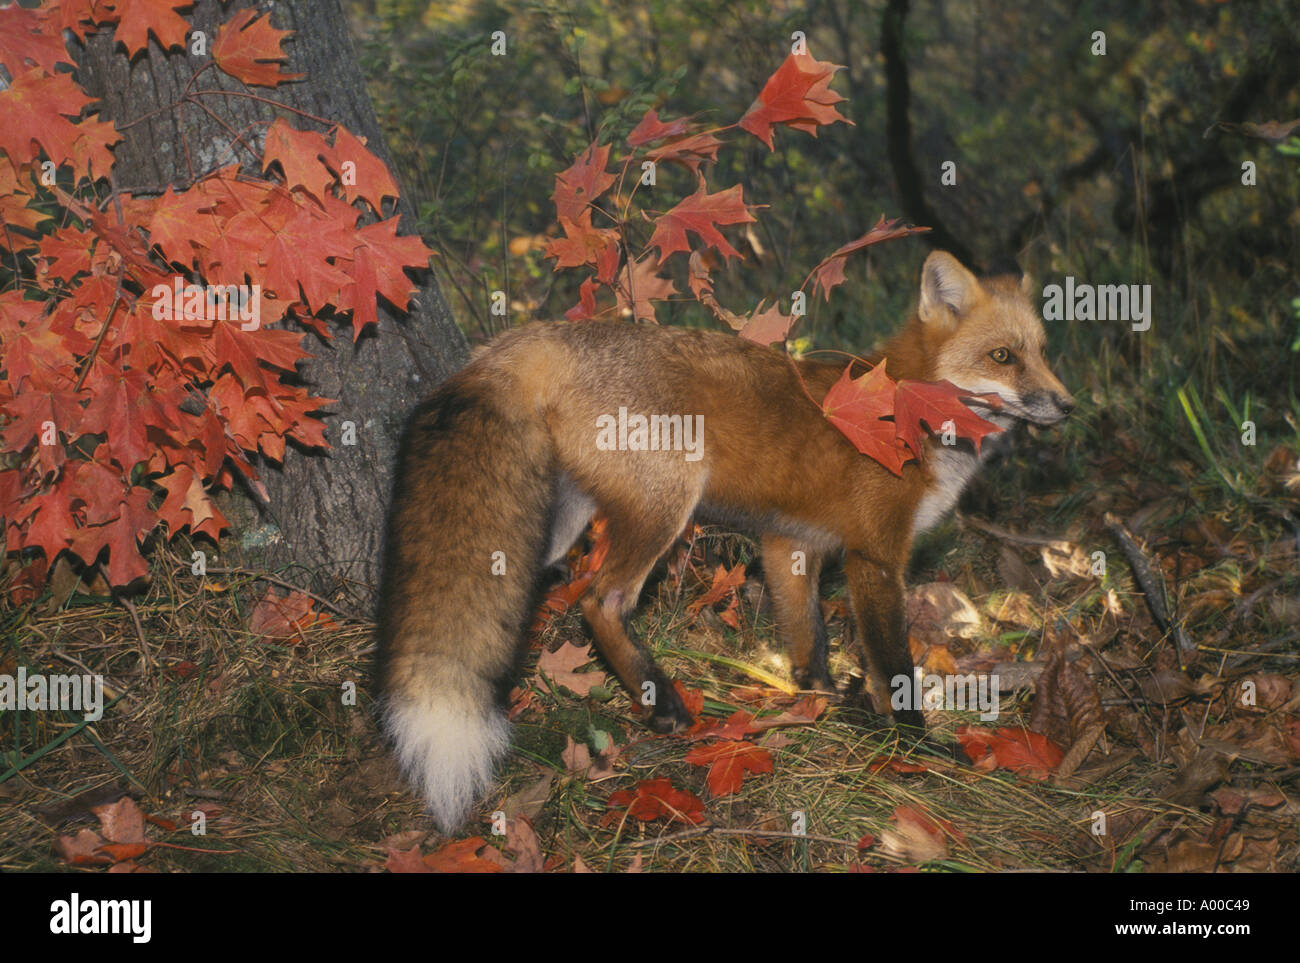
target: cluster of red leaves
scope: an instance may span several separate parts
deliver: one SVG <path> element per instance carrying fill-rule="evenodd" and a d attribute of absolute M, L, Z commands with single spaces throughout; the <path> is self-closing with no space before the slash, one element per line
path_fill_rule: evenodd
<path fill-rule="evenodd" d="M 277 120 L 265 132 L 262 170 L 279 167 L 278 178 L 244 177 L 232 166 L 202 173 L 183 190 L 147 197 L 124 191 L 102 199 L 95 191 L 113 166 L 112 145 L 122 139 L 112 125 L 84 115 L 92 102 L 58 64 L 71 64 L 60 31 L 85 34 L 110 25 L 129 56 L 143 49 L 151 32 L 164 48 L 184 45 L 190 25 L 172 11 L 190 4 L 65 2 L 42 9 L 0 8 L 0 61 L 15 80 L 0 96 L 6 122 L 0 130 L 0 247 L 32 264 L 31 274 L 0 296 L 0 502 L 5 552 L 38 549 L 36 585 L 61 551 L 102 566 L 110 584 L 123 587 L 147 571 L 138 544 L 160 524 L 214 537 L 227 525 L 208 493 L 231 485 L 237 472 L 262 491 L 247 453 L 282 460 L 287 438 L 312 448 L 328 445 L 316 413 L 329 402 L 286 380 L 305 357 L 302 325 L 329 338 L 324 311 L 351 312 L 354 336 L 376 320 L 377 295 L 404 309 L 414 288 L 403 269 L 427 267 L 429 252 L 417 237 L 397 237 L 397 218 L 359 227 L 366 204 L 377 214 L 397 188 L 382 162 L 341 126 L 323 136 Z M 279 71 L 284 33 L 245 9 L 221 27 L 212 46 L 212 65 L 244 83 L 273 86 L 296 77 Z M 209 299 L 203 286 L 228 285 L 254 292 L 242 318 L 224 290 Z M 54 171 L 76 196 L 52 183 Z"/>
<path fill-rule="evenodd" d="M 718 228 L 755 221 L 739 184 L 711 193 L 700 165 L 716 160 L 722 142 L 713 131 L 698 131 L 688 118 L 665 121 L 651 108 L 632 131 L 617 175 L 608 171 L 612 146 L 589 145 L 568 169 L 558 174 L 552 198 L 562 235 L 547 242 L 546 255 L 555 259 L 555 270 L 589 267 L 595 271 L 579 285 L 579 303 L 564 315 L 572 321 L 599 319 L 610 315 L 656 322 L 654 303 L 679 294 L 672 280 L 657 273 L 673 254 L 689 253 L 689 286 L 694 297 L 745 338 L 767 345 L 786 340 L 796 318 L 762 302 L 746 315 L 737 314 L 717 302 L 710 271 L 719 261 L 741 256 Z M 900 475 L 905 462 L 922 456 L 924 434 L 951 421 L 957 435 L 975 441 L 999 429 L 976 415 L 960 401 L 963 396 L 950 384 L 896 383 L 880 367 L 854 381 L 847 370 L 823 402 L 824 413 L 862 452 Z M 792 53 L 766 83 L 754 103 L 736 125 L 773 148 L 772 132 L 779 123 L 815 136 L 818 128 L 845 119 L 833 105 L 845 99 L 828 88 L 838 66 L 820 62 L 805 53 Z M 641 253 L 634 256 L 627 238 L 632 199 L 640 185 L 625 197 L 617 187 L 645 161 L 678 163 L 697 176 L 696 191 L 657 217 L 641 212 L 654 228 Z M 803 282 L 829 299 L 830 291 L 844 281 L 847 256 L 875 244 L 927 230 L 882 217 L 867 234 L 838 248 L 815 268 Z M 601 306 L 596 299 L 603 288 L 613 293 L 613 305 Z M 596 204 L 614 187 L 613 203 Z M 695 235 L 701 243 L 693 250 L 688 235 Z"/>
<path fill-rule="evenodd" d="M 562 235 L 548 242 L 546 254 L 555 259 L 555 270 L 589 267 L 595 272 L 580 284 L 578 304 L 565 313 L 569 320 L 597 319 L 616 311 L 619 316 L 655 322 L 654 301 L 666 300 L 679 293 L 672 281 L 658 273 L 672 254 L 691 253 L 691 288 L 694 296 L 748 338 L 767 344 L 785 339 L 795 317 L 760 306 L 744 317 L 731 313 L 715 301 L 709 269 L 717 262 L 702 256 L 714 251 L 724 259 L 741 256 L 718 228 L 755 221 L 739 185 L 711 192 L 700 166 L 715 161 L 723 141 L 716 135 L 727 128 L 700 131 L 688 118 L 664 120 L 651 108 L 627 137 L 628 152 L 619 163 L 619 174 L 608 172 L 612 147 L 593 143 L 580 154 L 571 167 L 557 175 L 553 199 Z M 815 135 L 817 127 L 845 120 L 832 105 L 844 99 L 828 89 L 836 67 L 793 52 L 765 85 L 757 100 L 735 126 L 763 140 L 771 150 L 774 125 L 781 124 Z M 639 171 L 644 162 L 678 164 L 696 175 L 696 191 L 653 218 L 644 212 L 654 229 L 639 255 L 626 246 L 625 232 L 632 200 L 616 189 L 612 211 L 596 204 L 612 188 L 623 183 L 629 170 Z M 835 266 L 827 266 L 818 282 L 828 289 L 843 280 L 842 266 L 835 281 Z M 599 306 L 596 298 L 602 288 L 612 292 L 614 305 Z M 835 253 L 842 258 L 855 249 L 851 244 Z M 689 235 L 697 237 L 701 245 L 692 252 Z M 895 237 L 911 231 L 901 228 Z"/>
<path fill-rule="evenodd" d="M 687 763 L 708 767 L 706 780 L 711 796 L 718 798 L 739 792 L 747 775 L 773 772 L 773 762 L 770 751 L 747 738 L 783 726 L 812 724 L 825 710 L 828 702 L 823 698 L 808 697 L 794 703 L 781 713 L 757 718 L 746 710 L 738 710 L 725 720 L 700 718 L 681 737 L 701 744 L 691 749 L 685 757 Z M 606 826 L 620 818 L 615 810 L 626 809 L 628 815 L 644 822 L 660 818 L 695 823 L 703 822 L 703 802 L 688 791 L 674 788 L 668 779 L 641 780 L 631 789 L 614 792 L 607 801 L 611 812 L 604 817 Z M 674 683 L 691 717 L 698 717 L 703 707 L 703 694 Z"/>
<path fill-rule="evenodd" d="M 822 404 L 824 415 L 860 450 L 899 476 L 906 461 L 923 458 L 925 426 L 937 433 L 950 423 L 956 436 L 973 439 L 977 452 L 983 436 L 1003 430 L 984 419 L 963 403 L 962 398 L 975 397 L 996 408 L 1001 400 L 996 394 L 970 395 L 948 382 L 894 381 L 886 372 L 884 360 L 856 379 L 851 376 L 851 364 L 827 394 Z"/>

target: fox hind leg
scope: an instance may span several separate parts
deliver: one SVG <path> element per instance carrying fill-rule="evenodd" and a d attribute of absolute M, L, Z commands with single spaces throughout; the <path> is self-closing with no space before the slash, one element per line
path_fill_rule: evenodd
<path fill-rule="evenodd" d="M 819 583 L 824 556 L 793 539 L 782 535 L 768 534 L 762 538 L 762 556 L 765 583 L 772 596 L 773 608 L 779 631 L 788 649 L 795 680 L 803 688 L 831 692 L 835 691 L 828 669 L 828 640 L 820 605 Z"/>
<path fill-rule="evenodd" d="M 670 680 L 655 663 L 643 645 L 632 637 L 627 626 L 642 587 L 655 564 L 671 547 L 689 516 L 689 508 L 676 517 L 665 519 L 661 512 L 651 516 L 619 511 L 602 506 L 609 519 L 610 550 L 580 605 L 592 632 L 598 649 L 637 704 L 651 707 L 649 726 L 659 732 L 670 732 L 689 727 L 692 720 Z"/>

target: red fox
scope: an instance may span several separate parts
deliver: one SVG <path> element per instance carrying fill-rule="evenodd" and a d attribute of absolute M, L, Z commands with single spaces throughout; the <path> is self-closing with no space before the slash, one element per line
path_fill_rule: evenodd
<path fill-rule="evenodd" d="M 968 442 L 947 448 L 931 437 L 924 462 L 906 464 L 901 478 L 858 451 L 808 397 L 823 398 L 844 365 L 801 360 L 728 334 L 621 322 L 532 323 L 501 335 L 416 409 L 404 435 L 390 516 L 379 620 L 379 654 L 384 723 L 403 769 L 421 790 L 439 827 L 452 833 L 491 786 L 495 766 L 509 744 L 503 701 L 519 658 L 541 571 L 565 555 L 597 510 L 607 516 L 610 549 L 580 606 L 602 656 L 659 732 L 691 724 L 673 686 L 627 629 L 643 583 L 694 513 L 761 536 L 764 574 L 796 680 L 802 687 L 832 691 L 818 582 L 825 561 L 842 552 L 861 661 L 876 711 L 888 705 L 887 680 L 912 679 L 914 668 L 905 631 L 903 574 L 913 539 L 952 507 L 981 460 Z M 1071 412 L 1075 400 L 1045 364 L 1042 320 L 1016 276 L 979 279 L 946 252 L 934 252 L 924 262 L 918 308 L 905 329 L 886 345 L 887 370 L 894 378 L 951 382 L 972 394 L 997 393 L 1003 405 L 987 418 L 1005 428 L 1018 419 L 1049 426 Z M 919 708 L 894 712 L 894 722 L 925 728 Z"/>

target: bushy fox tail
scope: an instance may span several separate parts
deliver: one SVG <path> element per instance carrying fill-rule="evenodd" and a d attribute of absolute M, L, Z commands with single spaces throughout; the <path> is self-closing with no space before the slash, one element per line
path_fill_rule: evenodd
<path fill-rule="evenodd" d="M 491 785 L 495 766 L 508 748 L 508 725 L 502 706 L 533 606 L 537 575 L 545 551 L 556 488 L 554 443 L 534 405 L 510 405 L 508 392 L 471 368 L 452 378 L 414 412 L 403 438 L 390 517 L 379 616 L 379 669 L 383 691 L 382 725 L 394 741 L 400 766 L 423 795 L 443 832 L 455 831 Z"/>

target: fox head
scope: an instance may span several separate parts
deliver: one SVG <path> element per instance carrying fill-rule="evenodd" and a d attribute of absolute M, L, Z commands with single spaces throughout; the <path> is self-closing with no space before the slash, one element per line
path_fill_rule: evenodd
<path fill-rule="evenodd" d="M 1042 425 L 1056 424 L 1074 409 L 1075 399 L 1049 368 L 1043 356 L 1045 333 L 1040 313 L 1029 298 L 1028 281 L 1010 275 L 979 279 L 947 252 L 935 251 L 928 256 L 923 266 L 918 314 L 921 324 L 929 377 L 935 380 L 945 379 L 967 392 L 997 394 L 1004 402 L 998 413 Z"/>

